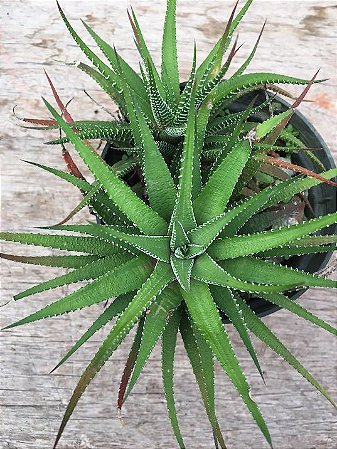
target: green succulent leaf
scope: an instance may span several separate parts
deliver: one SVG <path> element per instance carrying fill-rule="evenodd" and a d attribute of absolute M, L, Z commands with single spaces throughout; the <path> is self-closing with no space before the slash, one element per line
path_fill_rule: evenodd
<path fill-rule="evenodd" d="M 249 334 L 247 327 L 236 300 L 230 289 L 216 286 L 211 286 L 210 289 L 213 298 L 219 309 L 223 311 L 227 316 L 234 326 L 252 359 L 262 379 L 264 380 L 264 376 L 258 359 Z"/>
<path fill-rule="evenodd" d="M 307 246 L 303 245 L 298 247 L 294 246 L 293 247 L 287 246 L 280 248 L 276 248 L 272 250 L 261 252 L 263 253 L 257 253 L 257 256 L 267 257 L 283 257 L 287 258 L 293 256 L 293 255 L 298 256 L 308 254 L 315 254 L 328 252 L 332 252 L 337 250 L 337 245 L 330 245 L 326 246 L 322 245 L 318 246 Z"/>
<path fill-rule="evenodd" d="M 10 254 L 0 253 L 0 257 L 4 259 L 27 264 L 31 264 L 39 266 L 45 266 L 65 268 L 80 268 L 86 265 L 96 261 L 102 257 L 98 256 L 85 255 L 75 256 L 71 255 L 67 256 L 22 256 L 14 255 Z"/>
<path fill-rule="evenodd" d="M 77 67 L 92 78 L 107 94 L 110 98 L 116 102 L 121 110 L 124 110 L 124 101 L 120 91 L 116 88 L 116 84 L 109 81 L 104 74 L 92 67 L 87 64 L 80 62 Z M 66 142 L 67 140 L 59 139 L 55 141 L 47 142 L 49 144 L 54 144 Z M 93 138 L 99 138 L 98 136 Z"/>
<path fill-rule="evenodd" d="M 337 409 L 337 404 L 331 399 L 328 393 L 313 377 L 278 339 L 272 332 L 250 309 L 241 298 L 236 298 L 242 311 L 243 316 L 249 329 L 263 342 L 275 352 L 279 355 L 308 381 Z"/>
<path fill-rule="evenodd" d="M 266 283 L 272 285 L 286 285 L 295 284 L 299 286 L 314 287 L 324 287 L 337 288 L 337 282 L 329 279 L 325 279 L 316 275 L 312 274 L 275 263 L 248 256 L 246 257 L 240 257 L 233 259 L 225 259 L 220 265 L 229 273 L 233 276 L 245 281 L 252 282 L 252 278 L 256 282 Z"/>
<path fill-rule="evenodd" d="M 96 238 L 77 236 L 58 235 L 23 233 L 0 232 L 0 237 L 2 240 L 14 242 L 18 242 L 24 244 L 44 247 L 58 249 L 75 252 L 80 252 L 100 256 L 109 256 L 120 253 L 120 249 L 108 244 L 102 240 Z"/>
<path fill-rule="evenodd" d="M 132 374 L 138 355 L 140 347 L 143 331 L 145 318 L 143 314 L 138 323 L 137 329 L 132 345 L 130 349 L 129 355 L 125 365 L 120 383 L 118 394 L 117 407 L 120 412 L 124 399 L 125 390 L 128 383 Z"/>
<path fill-rule="evenodd" d="M 248 141 L 243 141 L 232 149 L 230 153 L 226 156 L 212 175 L 195 200 L 193 205 L 195 210 L 198 223 L 203 223 L 208 221 L 224 212 L 225 208 L 240 175 L 249 158 L 250 152 L 250 146 Z"/>
<path fill-rule="evenodd" d="M 191 103 L 191 98 L 194 92 L 194 88 L 196 69 L 196 44 L 194 44 L 193 60 L 192 65 L 191 72 L 188 80 L 180 96 L 180 100 L 178 104 L 176 112 L 176 116 L 174 120 L 174 126 L 181 126 L 186 124 L 188 117 L 189 108 Z"/>
<path fill-rule="evenodd" d="M 280 124 L 283 120 L 293 114 L 293 110 L 291 109 L 285 111 L 270 118 L 261 123 L 259 123 L 256 127 L 255 134 L 257 139 L 261 139 L 263 138 L 269 133 L 274 130 L 276 126 Z"/>
<path fill-rule="evenodd" d="M 228 259 L 255 254 L 262 251 L 267 250 L 285 245 L 290 242 L 328 226 L 337 223 L 337 213 L 333 213 L 317 218 L 308 221 L 304 223 L 249 235 L 241 235 L 227 238 L 214 242 L 209 249 L 210 255 L 216 259 Z"/>
<path fill-rule="evenodd" d="M 202 335 L 190 319 L 187 313 L 184 313 L 181 320 L 180 326 L 180 330 L 186 351 L 199 387 L 203 402 L 212 428 L 215 441 L 219 443 L 221 449 L 226 449 L 225 441 L 222 435 L 215 411 L 214 372 L 214 368 L 213 353 Z"/>
<path fill-rule="evenodd" d="M 183 147 L 183 151 L 181 159 L 180 175 L 180 179 L 175 209 L 173 213 L 173 222 L 179 222 L 182 227 L 186 232 L 193 228 L 196 224 L 194 214 L 192 203 L 193 177 L 193 168 L 195 163 L 194 158 L 196 157 L 195 152 L 195 125 L 196 121 L 195 116 L 195 109 L 193 99 L 195 94 L 192 94 L 188 118 L 187 128 Z M 177 247 L 184 243 L 178 238 L 176 242 L 176 247 Z"/>
<path fill-rule="evenodd" d="M 63 130 L 74 146 L 77 151 L 97 179 L 102 185 L 110 199 L 116 204 L 118 208 L 128 216 L 143 232 L 147 232 L 151 235 L 166 233 L 167 226 L 166 222 L 155 212 L 151 209 L 127 186 L 115 175 L 96 153 L 93 152 L 88 146 L 84 144 L 49 103 L 45 102 L 47 107 L 53 116 L 58 122 Z"/>
<path fill-rule="evenodd" d="M 226 331 L 222 323 L 214 301 L 207 285 L 201 282 L 194 280 L 191 285 L 191 290 L 188 292 L 181 290 L 184 299 L 187 305 L 191 317 L 202 334 L 229 378 L 240 394 L 247 407 L 269 444 L 271 445 L 271 438 L 267 426 L 257 405 L 250 395 L 250 388 L 243 372 L 239 364 Z"/>
<path fill-rule="evenodd" d="M 293 242 L 289 242 L 287 245 L 280 248 L 275 248 L 271 250 L 267 250 L 257 254 L 258 256 L 267 257 L 277 257 L 297 255 L 315 253 L 332 251 L 336 249 L 337 239 L 337 235 L 326 235 L 322 236 L 314 236 L 304 237 Z"/>
<path fill-rule="evenodd" d="M 113 87 L 117 94 L 118 99 L 119 88 L 119 81 L 117 76 L 115 72 L 106 65 L 84 42 L 76 32 L 66 17 L 58 2 L 57 1 L 58 8 L 61 16 L 69 32 L 77 44 L 83 52 L 99 71 L 107 81 L 109 81 L 110 87 L 110 91 Z"/>
<path fill-rule="evenodd" d="M 134 11 L 131 7 L 131 11 L 132 17 L 129 13 L 129 19 L 131 23 L 135 37 L 137 48 L 143 61 L 145 65 L 150 65 L 154 77 L 156 88 L 159 92 L 162 98 L 166 97 L 165 96 L 165 91 L 164 87 L 157 70 L 154 64 L 150 53 L 148 49 L 136 16 Z"/>
<path fill-rule="evenodd" d="M 295 283 L 277 285 L 261 284 L 252 281 L 250 282 L 236 278 L 226 271 L 219 265 L 207 254 L 203 254 L 197 258 L 191 274 L 192 278 L 196 279 L 208 284 L 231 288 L 244 292 L 280 292 L 290 290 L 299 286 Z"/>
<path fill-rule="evenodd" d="M 227 224 L 224 230 L 224 235 L 229 236 L 233 235 L 256 213 L 268 207 L 283 202 L 289 202 L 293 196 L 299 193 L 309 189 L 314 186 L 319 185 L 322 181 L 312 178 L 303 178 L 301 175 L 288 180 L 262 190 L 262 191 L 253 196 L 240 205 L 237 206 L 238 215 Z M 331 179 L 337 176 L 337 169 L 333 169 L 320 174 L 321 176 L 327 179 Z"/>
<path fill-rule="evenodd" d="M 182 257 L 178 257 L 174 255 L 171 255 L 170 261 L 173 271 L 178 282 L 184 290 L 188 291 L 190 289 L 191 275 L 194 262 L 193 259 L 187 259 Z"/>
<path fill-rule="evenodd" d="M 153 115 L 155 118 L 157 125 L 160 127 L 166 126 L 172 124 L 174 120 L 174 111 L 169 104 L 161 94 L 157 88 L 155 75 L 153 67 L 148 60 L 144 63 L 147 69 L 148 79 L 146 83 L 150 100 Z"/>
<path fill-rule="evenodd" d="M 140 376 L 143 369 L 153 349 L 164 330 L 170 318 L 181 302 L 181 296 L 177 295 L 173 290 L 168 287 L 158 296 L 156 301 L 151 306 L 146 316 L 144 324 L 140 346 L 132 375 L 124 400 L 125 401 L 133 389 Z"/>
<path fill-rule="evenodd" d="M 100 259 L 87 264 L 61 276 L 55 278 L 48 281 L 43 282 L 20 293 L 15 295 L 14 298 L 16 300 L 52 289 L 86 280 L 97 278 L 105 273 L 114 269 L 134 258 L 131 254 L 125 253 L 127 254 L 118 254 Z"/>
<path fill-rule="evenodd" d="M 69 350 L 57 365 L 52 369 L 51 373 L 53 372 L 66 362 L 71 356 L 97 332 L 114 318 L 122 313 L 126 308 L 131 300 L 135 296 L 135 292 L 130 292 L 125 294 L 118 297 L 105 309 L 88 329 L 76 342 Z"/>
<path fill-rule="evenodd" d="M 278 74 L 272 73 L 251 73 L 248 74 L 230 78 L 219 85 L 217 91 L 215 102 L 223 103 L 227 100 L 234 97 L 236 95 L 242 95 L 248 91 L 257 90 L 258 87 L 267 84 L 283 84 L 306 85 L 310 82 L 307 80 Z M 320 82 L 323 80 L 319 80 L 315 82 Z"/>
<path fill-rule="evenodd" d="M 182 312 L 181 308 L 178 308 L 172 315 L 167 324 L 162 336 L 162 375 L 164 391 L 168 413 L 172 428 L 180 449 L 185 449 L 185 445 L 181 433 L 178 421 L 175 403 L 174 392 L 174 358 L 178 331 Z"/>
<path fill-rule="evenodd" d="M 113 70 L 117 73 L 119 73 L 119 66 L 121 65 L 123 71 L 130 86 L 138 96 L 142 97 L 146 101 L 148 101 L 146 90 L 140 77 L 124 59 L 120 55 L 117 61 L 116 52 L 114 48 L 113 48 L 96 33 L 88 24 L 83 21 L 82 22 L 86 29 L 92 37 L 103 53 L 108 60 Z"/>
<path fill-rule="evenodd" d="M 266 23 L 266 21 L 265 21 L 260 32 L 256 42 L 251 52 L 247 58 L 244 62 L 234 74 L 233 77 L 234 78 L 238 76 L 243 74 L 253 59 L 254 57 L 263 33 Z"/>
<path fill-rule="evenodd" d="M 150 204 L 155 211 L 167 221 L 169 221 L 172 215 L 177 194 L 175 186 L 168 167 L 162 155 L 161 154 L 141 111 L 136 107 L 137 118 L 140 130 L 140 135 L 142 140 L 143 152 L 143 165 L 142 163 L 143 172 Z M 165 190 L 163 192 L 163 186 L 165 186 Z"/>
<path fill-rule="evenodd" d="M 306 309 L 297 303 L 293 301 L 286 296 L 281 294 L 274 293 L 262 294 L 261 292 L 260 296 L 270 302 L 289 311 L 306 320 L 312 323 L 336 336 L 337 334 L 337 329 L 327 323 L 323 320 L 316 316 Z"/>
<path fill-rule="evenodd" d="M 162 49 L 162 78 L 164 86 L 172 85 L 175 101 L 178 102 L 180 97 L 179 78 L 179 73 L 177 56 L 176 35 L 176 0 L 168 0 L 163 34 Z"/>
<path fill-rule="evenodd" d="M 169 262 L 169 237 L 165 236 L 156 236 L 131 234 L 122 230 L 108 226 L 105 226 L 97 224 L 89 224 L 87 225 L 64 225 L 51 227 L 52 229 L 86 233 L 98 237 L 118 246 L 121 246 L 124 250 L 133 252 L 137 255 L 140 251 L 157 259 L 165 262 Z M 124 229 L 128 232 L 128 227 Z M 134 248 L 139 251 L 134 252 Z"/>
<path fill-rule="evenodd" d="M 76 131 L 77 136 L 81 139 L 102 139 L 116 141 L 120 142 L 124 142 L 128 145 L 130 145 L 132 141 L 132 135 L 131 130 L 129 125 L 118 125 L 112 121 L 87 121 L 84 120 L 80 121 L 75 121 L 71 124 L 71 128 Z M 48 144 L 60 144 L 69 142 L 69 138 L 65 137 L 64 138 L 53 140 L 45 143 Z"/>
<path fill-rule="evenodd" d="M 253 0 L 247 0 L 237 15 L 233 20 L 230 26 L 230 30 L 227 39 L 226 47 L 222 49 L 224 53 L 228 47 L 230 43 L 231 38 L 242 19 L 248 10 Z M 223 42 L 223 35 L 214 46 L 211 51 L 199 67 L 197 73 L 197 78 L 200 79 L 202 78 L 210 63 L 219 51 L 219 49 Z"/>
<path fill-rule="evenodd" d="M 199 105 L 217 86 L 225 75 L 228 69 L 231 60 L 234 55 L 234 51 L 231 52 L 227 62 L 222 66 L 222 62 L 225 52 L 229 45 L 230 41 L 231 27 L 234 17 L 235 12 L 238 4 L 238 0 L 233 9 L 227 24 L 224 32 L 219 42 L 218 48 L 206 69 L 202 78 L 199 83 L 198 90 L 196 97 L 196 104 Z M 236 43 L 235 42 L 234 47 L 235 49 Z"/>
<path fill-rule="evenodd" d="M 97 276 L 92 282 L 80 288 L 74 292 L 28 316 L 7 326 L 6 329 L 13 328 L 21 325 L 56 316 L 61 315 L 93 305 L 110 298 L 138 289 L 146 280 L 151 272 L 151 265 L 146 257 L 141 257 L 131 260 L 120 266 Z M 127 277 L 125 276 L 126 270 L 131 274 Z"/>
<path fill-rule="evenodd" d="M 67 408 L 54 444 L 55 449 L 65 427 L 73 412 L 79 400 L 90 383 L 122 341 L 132 328 L 137 320 L 145 310 L 168 284 L 173 280 L 171 268 L 166 264 L 158 263 L 150 276 L 144 283 L 135 296 L 121 315 L 90 363 L 82 375 L 81 378 L 74 391 Z"/>

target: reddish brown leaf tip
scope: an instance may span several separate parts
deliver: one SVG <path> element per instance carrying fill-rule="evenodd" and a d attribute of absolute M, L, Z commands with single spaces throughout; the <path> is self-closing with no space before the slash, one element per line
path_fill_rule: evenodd
<path fill-rule="evenodd" d="M 257 47 L 260 41 L 266 25 L 267 21 L 267 19 L 265 19 L 265 20 L 262 27 L 256 42 L 255 46 Z"/>
<path fill-rule="evenodd" d="M 84 176 L 83 175 L 72 158 L 68 151 L 64 148 L 62 150 L 62 156 L 65 162 L 70 173 L 71 174 L 77 178 L 85 180 Z"/>
<path fill-rule="evenodd" d="M 134 34 L 137 44 L 140 45 L 140 39 L 138 35 L 134 20 L 133 19 L 128 9 L 127 11 L 128 17 Z M 134 15 L 133 9 L 132 12 Z"/>
<path fill-rule="evenodd" d="M 19 120 L 27 123 L 31 123 L 36 125 L 47 126 L 53 126 L 57 125 L 57 122 L 55 120 L 47 119 L 29 118 L 25 117 L 21 117 L 17 114 L 15 110 L 17 106 L 18 105 L 14 105 L 12 110 L 13 114 L 15 117 L 15 118 Z M 38 129 L 40 128 L 30 127 L 33 129 Z"/>
<path fill-rule="evenodd" d="M 312 171 L 301 166 L 284 161 L 270 156 L 266 156 L 265 161 L 266 162 L 272 165 L 278 166 L 287 169 L 292 170 L 292 171 L 306 175 L 306 176 L 314 178 L 330 185 L 337 187 L 337 183 L 333 181 L 327 179 Z"/>
<path fill-rule="evenodd" d="M 66 107 L 61 100 L 58 94 L 56 89 L 53 84 L 48 74 L 44 68 L 44 71 L 56 102 L 61 111 L 61 115 L 63 115 L 66 122 L 71 124 L 75 122 L 67 110 Z"/>
<path fill-rule="evenodd" d="M 35 124 L 36 125 L 40 125 L 50 127 L 48 126 L 53 126 L 57 125 L 57 122 L 55 120 L 49 119 L 42 119 L 26 118 L 22 118 L 22 121 L 29 123 Z"/>
<path fill-rule="evenodd" d="M 303 100 L 306 95 L 314 82 L 320 70 L 319 68 L 317 71 L 305 88 L 298 98 L 295 101 L 292 106 L 292 109 L 294 109 L 298 107 Z"/>
<path fill-rule="evenodd" d="M 236 10 L 239 2 L 239 0 L 237 0 L 233 8 L 230 16 L 226 26 L 225 31 L 222 37 L 222 39 L 226 40 L 229 34 L 231 25 L 233 21 L 235 13 Z"/>
<path fill-rule="evenodd" d="M 140 341 L 137 341 L 137 335 L 136 337 L 130 351 L 127 361 L 125 365 L 120 383 L 118 394 L 117 404 L 117 408 L 120 412 L 124 402 L 126 389 L 132 374 L 136 361 L 140 343 Z"/>

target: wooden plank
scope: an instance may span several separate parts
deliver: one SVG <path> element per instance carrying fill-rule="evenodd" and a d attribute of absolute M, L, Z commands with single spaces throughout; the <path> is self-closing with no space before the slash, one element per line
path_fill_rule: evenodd
<path fill-rule="evenodd" d="M 59 149 L 42 145 L 52 134 L 19 128 L 10 111 L 15 104 L 20 115 L 47 117 L 40 95 L 52 99 L 42 68 L 47 69 L 64 100 L 73 99 L 69 109 L 76 119 L 109 117 L 104 111 L 92 104 L 82 91 L 86 88 L 97 100 L 113 111 L 113 105 L 83 73 L 60 62 L 84 59 L 65 29 L 54 3 L 39 0 L 15 1 L 4 0 L 2 4 L 3 27 L 1 97 L 3 172 L 2 195 L 2 228 L 27 230 L 33 226 L 50 224 L 65 216 L 80 198 L 73 189 L 21 161 L 28 159 L 54 166 L 63 167 Z M 99 305 L 61 319 L 49 320 L 1 334 L 1 416 L 0 449 L 50 449 L 67 402 L 79 376 L 102 339 L 101 332 L 86 347 L 55 374 L 47 374 L 64 353 L 93 320 L 101 309 Z M 317 128 L 336 155 L 336 1 L 282 1 L 257 1 L 240 28 L 240 40 L 247 42 L 234 63 L 239 66 L 253 44 L 265 17 L 268 24 L 251 70 L 269 70 L 309 78 L 321 66 L 321 76 L 330 78 L 325 84 L 313 87 L 310 97 L 314 102 L 303 105 L 301 109 Z M 60 449 L 103 449 L 108 448 L 139 449 L 176 448 L 166 415 L 160 377 L 160 348 L 156 349 L 134 394 L 126 405 L 122 422 L 118 419 L 115 407 L 118 384 L 130 339 L 126 340 L 84 396 L 59 445 Z M 326 402 L 288 366 L 258 343 L 257 350 L 266 376 L 267 386 L 263 385 L 235 335 L 231 332 L 242 364 L 253 387 L 254 396 L 260 404 L 270 427 L 276 449 L 335 449 L 337 437 L 337 415 Z M 318 379 L 328 387 L 333 397 L 337 399 L 336 370 L 336 341 L 329 335 L 282 311 L 264 319 Z M 200 61 L 221 32 L 232 5 L 231 1 L 202 1 L 180 0 L 179 4 L 178 33 L 182 79 L 186 79 L 190 69 L 193 39 L 197 41 Z M 80 18 L 84 18 L 104 37 L 115 43 L 122 54 L 136 67 L 137 57 L 125 11 L 129 1 L 85 1 L 63 0 L 62 5 L 77 29 L 81 29 Z M 187 446 L 203 449 L 212 447 L 212 438 L 193 378 L 181 344 L 179 342 L 175 373 L 178 409 Z M 220 422 L 227 436 L 228 446 L 243 449 L 264 449 L 266 444 L 221 370 L 217 368 L 217 403 Z M 165 1 L 134 0 L 134 4 L 157 64 L 160 56 L 160 40 Z M 9 300 L 13 294 L 47 277 L 44 269 L 3 263 L 1 304 Z M 337 325 L 336 296 L 329 292 L 309 290 L 300 302 L 329 323 Z M 1 308 L 1 325 L 7 324 L 66 292 L 66 288 Z"/>

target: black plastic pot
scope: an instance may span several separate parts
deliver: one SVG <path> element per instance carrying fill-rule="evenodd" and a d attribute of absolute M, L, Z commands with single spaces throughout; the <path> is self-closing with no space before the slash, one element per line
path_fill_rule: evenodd
<path fill-rule="evenodd" d="M 323 164 L 327 170 L 336 167 L 332 156 L 326 144 L 321 136 L 308 120 L 299 112 L 296 110 L 290 121 L 293 126 L 299 133 L 300 140 L 309 148 L 321 148 L 315 154 Z M 308 198 L 315 216 L 325 215 L 331 213 L 336 212 L 337 204 L 336 188 L 325 183 L 321 184 L 309 190 L 309 194 Z M 314 273 L 321 270 L 327 265 L 332 253 L 319 253 L 299 256 L 294 256 L 287 261 L 287 265 L 310 273 Z M 274 312 L 281 308 L 265 300 L 253 298 L 249 303 L 250 307 L 258 316 L 264 316 Z M 233 112 L 238 112 L 246 109 L 251 100 L 257 95 L 255 91 L 240 98 L 228 108 Z M 311 160 L 303 153 L 296 155 L 292 161 L 310 170 L 317 172 L 317 169 Z M 273 100 L 278 111 L 282 112 L 289 109 L 289 103 L 277 96 Z M 288 297 L 294 300 L 300 297 L 307 289 L 305 288 L 300 290 L 288 293 Z M 318 234 L 323 235 L 335 233 L 337 229 L 336 224 L 322 230 Z M 269 110 L 267 109 L 258 114 L 257 118 L 262 121 L 269 117 Z M 264 91 L 260 91 L 257 99 L 256 104 L 260 104 L 264 102 L 266 98 Z M 270 93 L 269 96 L 274 95 Z"/>
<path fill-rule="evenodd" d="M 331 154 L 326 144 L 321 136 L 306 118 L 300 112 L 296 111 L 293 115 L 290 121 L 294 128 L 298 131 L 300 140 L 309 148 L 321 148 L 315 154 L 323 164 L 327 170 L 335 168 L 335 164 Z M 337 203 L 336 188 L 325 183 L 319 185 L 310 189 L 308 198 L 315 216 L 320 216 L 335 212 Z M 287 265 L 310 273 L 314 273 L 321 270 L 327 265 L 332 253 L 322 253 L 299 256 L 294 256 L 287 260 Z M 265 300 L 253 298 L 249 301 L 249 305 L 256 314 L 261 317 L 275 312 L 281 308 Z M 248 105 L 257 94 L 256 91 L 243 96 L 234 102 L 228 109 L 232 112 L 238 112 L 246 109 Z M 102 158 L 110 165 L 112 165 L 120 160 L 122 153 L 112 150 L 108 142 L 102 151 Z M 292 158 L 294 162 L 310 170 L 318 172 L 312 161 L 303 153 Z M 274 110 L 276 109 L 280 112 L 285 111 L 290 105 L 280 97 L 276 96 L 272 101 Z M 269 109 L 267 108 L 257 114 L 254 120 L 262 121 L 269 117 Z M 289 292 L 288 297 L 295 300 L 307 290 L 305 288 L 300 290 Z M 334 225 L 319 231 L 319 235 L 324 235 L 336 232 L 337 227 Z M 266 95 L 264 91 L 260 91 L 256 100 L 255 105 L 263 103 L 266 99 Z M 224 316 L 223 321 L 228 323 L 228 318 Z M 274 96 L 270 92 L 269 97 Z M 180 86 L 183 88 L 185 83 Z"/>

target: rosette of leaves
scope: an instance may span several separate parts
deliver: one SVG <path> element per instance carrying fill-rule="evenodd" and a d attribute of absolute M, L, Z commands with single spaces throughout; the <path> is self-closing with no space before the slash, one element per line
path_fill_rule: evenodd
<path fill-rule="evenodd" d="M 100 80 L 118 103 L 125 122 L 107 124 L 108 134 L 104 137 L 133 149 L 113 167 L 108 166 L 84 140 L 93 137 L 92 130 L 102 131 L 101 124 L 74 122 L 52 87 L 61 115 L 45 100 L 46 105 L 53 118 L 47 125 L 59 127 L 66 135 L 61 142 L 70 142 L 94 176 L 95 180 L 92 184 L 83 178 L 67 152 L 66 158 L 71 173 L 36 164 L 80 189 L 85 198 L 70 216 L 88 203 L 103 222 L 97 223 L 52 226 L 49 233 L 1 233 L 2 240 L 66 251 L 63 255 L 29 257 L 2 253 L 3 258 L 25 263 L 66 268 L 71 271 L 21 292 L 13 299 L 18 300 L 48 290 L 82 281 L 89 281 L 74 292 L 6 327 L 11 328 L 43 319 L 65 314 L 109 300 L 109 304 L 54 369 L 61 365 L 103 326 L 109 327 L 109 333 L 83 374 L 69 402 L 55 442 L 56 446 L 79 400 L 91 381 L 134 327 L 135 336 L 120 384 L 117 405 L 119 410 L 134 387 L 155 345 L 162 340 L 162 376 L 169 417 L 180 449 L 185 447 L 175 407 L 173 366 L 177 334 L 181 335 L 198 384 L 217 447 L 226 448 L 215 411 L 214 360 L 218 361 L 240 395 L 266 439 L 271 444 L 270 434 L 238 361 L 221 318 L 226 315 L 238 332 L 259 373 L 263 375 L 250 335 L 252 333 L 291 365 L 336 407 L 328 393 L 289 351 L 273 333 L 249 308 L 249 298 L 260 297 L 288 310 L 335 335 L 337 330 L 288 298 L 287 292 L 302 287 L 337 288 L 337 282 L 279 264 L 277 259 L 302 254 L 328 252 L 336 247 L 336 235 L 317 235 L 317 231 L 337 222 L 337 213 L 315 218 L 299 224 L 270 230 L 251 232 L 252 223 L 260 222 L 262 214 L 272 206 L 288 202 L 295 196 L 323 182 L 333 183 L 337 168 L 310 177 L 301 175 L 277 181 L 247 197 L 240 194 L 250 178 L 270 157 L 268 153 L 284 130 L 293 111 L 314 81 L 290 80 L 253 75 L 251 85 L 241 73 L 221 84 L 223 68 L 221 61 L 229 39 L 251 2 L 247 2 L 237 17 L 231 19 L 224 35 L 198 70 L 193 69 L 190 80 L 181 94 L 179 87 L 175 46 L 175 1 L 168 1 L 163 44 L 163 70 L 160 78 L 147 50 L 135 18 L 133 24 L 144 64 L 142 78 L 138 77 L 120 56 L 93 34 L 111 60 L 113 69 L 107 69 L 76 35 L 62 13 L 64 20 L 79 44 L 99 70 L 90 69 L 90 74 Z M 306 88 L 290 110 L 274 116 L 259 124 L 246 122 L 255 107 L 252 103 L 244 113 L 215 118 L 213 111 L 243 92 L 269 81 L 307 83 Z M 209 147 L 210 128 L 225 122 L 231 132 L 216 135 L 221 145 Z M 140 174 L 138 184 L 130 186 L 125 177 L 135 166 Z M 172 111 L 185 119 L 180 123 L 171 121 Z M 217 153 L 210 164 L 204 164 L 208 152 Z M 173 146 L 173 156 L 168 157 L 169 144 Z"/>
<path fill-rule="evenodd" d="M 218 361 L 236 389 L 270 445 L 271 439 L 267 426 L 257 405 L 251 395 L 249 385 L 238 361 L 220 315 L 226 314 L 237 330 L 259 372 L 263 376 L 250 336 L 249 330 L 291 365 L 336 407 L 328 393 L 250 309 L 247 295 L 263 298 L 286 309 L 336 335 L 337 330 L 287 297 L 286 292 L 301 287 L 318 287 L 337 288 L 336 282 L 273 262 L 274 257 L 329 251 L 335 247 L 337 239 L 334 235 L 318 236 L 315 232 L 337 222 L 337 213 L 319 217 L 300 224 L 251 234 L 239 232 L 252 217 L 270 206 L 288 200 L 295 195 L 337 175 L 337 168 L 321 173 L 320 179 L 300 175 L 277 183 L 236 204 L 228 202 L 252 156 L 252 147 L 249 135 L 236 141 L 231 151 L 218 159 L 218 163 L 205 183 L 200 182 L 200 160 L 199 153 L 200 125 L 195 104 L 196 86 L 192 89 L 177 182 L 173 177 L 147 122 L 146 117 L 129 89 L 125 86 L 134 113 L 130 123 L 135 140 L 141 149 L 141 168 L 148 200 L 144 201 L 121 178 L 121 172 L 108 166 L 79 136 L 47 101 L 46 106 L 95 178 L 93 185 L 68 173 L 41 166 L 77 186 L 84 192 L 97 189 L 94 204 L 105 224 L 58 225 L 51 228 L 57 233 L 0 233 L 3 240 L 68 251 L 66 255 L 32 257 L 2 254 L 4 258 L 27 263 L 68 268 L 73 270 L 15 295 L 16 300 L 50 289 L 87 280 L 87 285 L 6 327 L 11 328 L 43 319 L 65 314 L 111 299 L 110 304 L 68 352 L 57 366 L 63 363 L 104 325 L 110 327 L 108 335 L 84 372 L 69 402 L 56 441 L 56 446 L 71 415 L 86 388 L 130 331 L 136 326 L 136 333 L 122 379 L 118 399 L 119 410 L 134 387 L 157 341 L 162 341 L 162 377 L 169 416 L 180 448 L 185 448 L 176 413 L 173 388 L 173 363 L 177 336 L 180 332 L 197 381 L 217 445 L 225 449 L 225 443 L 216 417 L 214 401 L 214 358 Z M 275 131 L 275 120 L 269 120 L 254 128 L 254 135 L 268 136 Z"/>
<path fill-rule="evenodd" d="M 120 56 L 116 49 L 106 42 L 85 21 L 83 24 L 106 59 L 107 64 L 85 43 L 72 26 L 59 5 L 59 11 L 66 26 L 76 43 L 94 66 L 80 62 L 77 67 L 90 76 L 104 90 L 117 106 L 119 111 L 117 118 L 108 121 L 70 120 L 70 124 L 81 139 L 98 139 L 108 141 L 111 148 L 122 153 L 120 159 L 129 160 L 124 172 L 137 177 L 140 164 L 142 148 L 134 134 L 131 124 L 134 112 L 130 105 L 134 102 L 138 104 L 161 152 L 170 165 L 170 169 L 174 177 L 178 176 L 179 164 L 186 127 L 189 101 L 193 84 L 196 90 L 194 99 L 199 118 L 198 152 L 202 162 L 204 178 L 209 175 L 217 161 L 232 144 L 238 136 L 242 137 L 254 124 L 258 114 L 271 100 L 239 113 L 229 113 L 227 107 L 238 98 L 252 91 L 267 88 L 288 95 L 285 91 L 275 85 L 280 84 L 307 84 L 309 81 L 275 73 L 245 73 L 256 52 L 263 31 L 264 25 L 251 52 L 242 65 L 229 76 L 228 70 L 235 55 L 239 49 L 237 39 L 231 44 L 235 32 L 253 0 L 247 0 L 235 16 L 238 2 L 236 2 L 223 34 L 200 65 L 196 67 L 196 47 L 194 51 L 191 73 L 185 87 L 181 89 L 178 69 L 176 31 L 176 0 L 168 0 L 162 43 L 161 74 L 157 70 L 147 46 L 134 11 L 128 13 L 141 61 L 139 74 Z M 255 177 L 267 179 L 264 168 L 268 165 L 285 167 L 286 163 L 275 157 L 271 160 L 268 154 L 272 151 L 276 154 L 285 153 L 291 154 L 303 150 L 303 143 L 285 128 L 276 139 L 271 138 L 262 144 L 255 140 L 251 160 L 240 182 L 241 187 L 246 185 Z M 23 119 L 37 125 L 47 125 L 45 129 L 57 127 L 57 123 L 52 119 Z M 325 169 L 314 153 L 308 150 L 306 154 L 313 159 L 319 170 Z M 49 142 L 49 144 L 64 144 L 70 140 L 66 136 Z M 273 168 L 271 181 L 282 173 Z M 289 110 L 283 118 L 288 121 L 293 111 Z M 302 169 L 288 163 L 288 168 L 297 171 Z M 237 188 L 234 194 L 238 198 L 241 190 Z M 70 115 L 65 114 L 66 121 Z"/>

